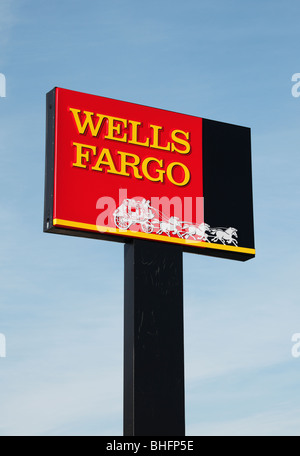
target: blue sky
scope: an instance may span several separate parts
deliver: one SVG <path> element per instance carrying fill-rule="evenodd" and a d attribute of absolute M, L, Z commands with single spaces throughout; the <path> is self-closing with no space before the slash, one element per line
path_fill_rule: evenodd
<path fill-rule="evenodd" d="M 257 257 L 245 263 L 184 254 L 186 408 L 187 435 L 300 435 L 300 358 L 291 357 L 292 334 L 300 332 L 299 245 L 300 99 L 292 97 L 292 75 L 299 72 L 300 6 L 298 1 L 285 2 L 272 0 L 246 2 L 154 0 L 150 2 L 112 0 L 108 2 L 0 0 L 0 72 L 6 76 L 6 98 L 0 98 L 0 332 L 6 336 L 7 358 L 0 358 L 0 435 L 122 435 L 123 289 L 123 244 L 46 234 L 42 232 L 44 184 L 45 93 L 57 86 L 250 127 L 252 132 L 254 202 Z"/>

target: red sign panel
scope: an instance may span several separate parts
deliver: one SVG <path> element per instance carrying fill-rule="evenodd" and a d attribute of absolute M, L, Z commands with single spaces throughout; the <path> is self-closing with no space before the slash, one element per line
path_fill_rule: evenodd
<path fill-rule="evenodd" d="M 126 241 L 133 237 L 184 245 L 186 250 L 205 249 L 215 254 L 219 251 L 243 254 L 253 256 L 254 251 L 239 245 L 237 228 L 229 226 L 213 227 L 205 220 L 204 170 L 205 162 L 203 152 L 203 118 L 196 117 L 87 94 L 56 88 L 48 94 L 47 111 L 46 191 L 45 196 L 45 231 Z"/>

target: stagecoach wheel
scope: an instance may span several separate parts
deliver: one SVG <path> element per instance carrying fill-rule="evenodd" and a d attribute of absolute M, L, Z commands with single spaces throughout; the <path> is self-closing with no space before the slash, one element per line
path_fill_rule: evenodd
<path fill-rule="evenodd" d="M 130 221 L 127 220 L 122 217 L 118 216 L 115 216 L 115 220 L 114 220 L 117 227 L 121 229 L 128 229 L 130 225 Z"/>
<path fill-rule="evenodd" d="M 142 230 L 146 233 L 152 233 L 154 229 L 154 226 L 150 223 L 143 223 L 142 225 L 141 223 Z"/>

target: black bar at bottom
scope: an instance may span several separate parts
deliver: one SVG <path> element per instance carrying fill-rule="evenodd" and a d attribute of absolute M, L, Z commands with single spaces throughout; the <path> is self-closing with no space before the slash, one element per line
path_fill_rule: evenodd
<path fill-rule="evenodd" d="M 183 320 L 183 281 L 182 248 L 178 246 L 139 240 L 135 240 L 129 244 L 125 244 L 124 327 L 124 436 L 185 436 L 184 386 L 184 343 Z"/>

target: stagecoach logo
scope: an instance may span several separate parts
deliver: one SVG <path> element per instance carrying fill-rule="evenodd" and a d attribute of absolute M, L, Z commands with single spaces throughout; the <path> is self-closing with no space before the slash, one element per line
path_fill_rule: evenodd
<path fill-rule="evenodd" d="M 212 228 L 204 222 L 198 225 L 192 223 L 187 221 L 182 221 L 179 217 L 173 216 L 169 218 L 162 212 L 150 205 L 150 201 L 145 199 L 141 201 L 133 199 L 124 199 L 121 205 L 114 211 L 113 216 L 116 227 L 122 230 L 127 230 L 134 225 L 139 225 L 143 232 L 148 233 L 154 233 L 158 235 L 166 234 L 168 237 L 174 236 L 183 239 L 193 239 L 198 241 L 220 243 L 224 245 L 238 245 L 237 236 L 237 229 L 232 227 L 227 228 L 221 227 L 216 227 Z"/>

